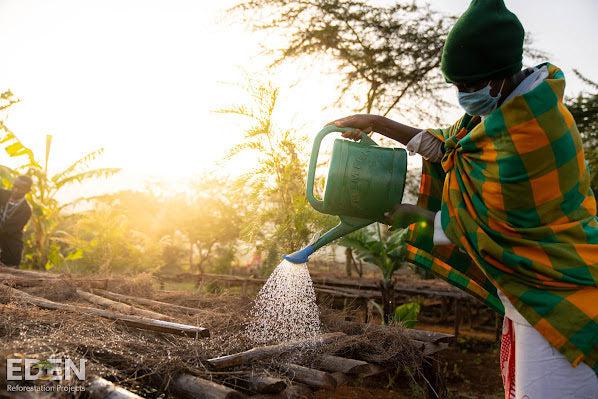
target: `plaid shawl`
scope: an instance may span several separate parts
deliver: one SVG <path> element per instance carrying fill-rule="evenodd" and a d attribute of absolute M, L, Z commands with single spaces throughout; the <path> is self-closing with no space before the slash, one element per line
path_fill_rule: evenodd
<path fill-rule="evenodd" d="M 583 361 L 598 373 L 598 220 L 596 216 L 596 202 L 590 187 L 590 178 L 584 157 L 581 140 L 575 122 L 563 103 L 565 80 L 561 70 L 550 64 L 542 64 L 548 67 L 549 77 L 532 91 L 508 101 L 481 121 L 479 117 L 464 116 L 454 125 L 446 129 L 429 129 L 431 133 L 444 142 L 446 152 L 441 164 L 424 162 L 418 205 L 434 210 L 440 209 L 442 228 L 455 246 L 432 247 L 432 226 L 412 225 L 408 252 L 410 260 L 439 274 L 451 283 L 471 293 L 499 312 L 504 311 L 496 293 L 498 287 L 530 324 L 534 327 L 575 366 Z"/>

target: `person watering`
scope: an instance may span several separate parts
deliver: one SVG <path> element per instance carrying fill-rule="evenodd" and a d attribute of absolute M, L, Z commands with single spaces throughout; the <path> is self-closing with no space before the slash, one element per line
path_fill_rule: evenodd
<path fill-rule="evenodd" d="M 419 153 L 424 158 L 422 181 L 418 205 L 399 204 L 388 216 L 389 223 L 398 226 L 409 226 L 415 237 L 423 237 L 429 224 L 430 246 L 424 251 L 424 240 L 409 247 L 410 259 L 431 269 L 456 285 L 486 299 L 505 314 L 501 350 L 501 366 L 506 398 L 598 398 L 598 223 L 595 198 L 590 187 L 590 177 L 575 121 L 563 102 L 565 79 L 561 70 L 548 62 L 522 70 L 524 30 L 518 18 L 506 8 L 503 0 L 474 0 L 451 29 L 442 52 L 441 69 L 446 81 L 456 86 L 459 103 L 466 113 L 452 127 L 436 129 L 413 128 L 381 116 L 360 114 L 336 120 L 333 125 L 358 129 L 342 135 L 358 141 L 361 132 L 376 132 L 404 144 L 410 152 Z M 465 261 L 454 262 L 460 255 Z"/>
<path fill-rule="evenodd" d="M 22 175 L 14 179 L 12 190 L 0 189 L 0 260 L 4 265 L 18 267 L 21 261 L 23 246 L 23 230 L 30 218 L 32 213 L 31 209 L 24 196 L 31 190 L 32 182 L 30 176 Z"/>

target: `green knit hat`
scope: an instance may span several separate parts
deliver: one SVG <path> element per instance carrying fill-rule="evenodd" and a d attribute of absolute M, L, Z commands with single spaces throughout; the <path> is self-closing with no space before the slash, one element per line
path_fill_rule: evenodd
<path fill-rule="evenodd" d="M 447 82 L 474 82 L 487 79 L 496 79 L 510 76 L 521 70 L 524 34 L 524 29 L 517 17 L 505 7 L 503 0 L 473 0 L 467 10 L 457 21 L 449 33 L 444 46 L 441 63 L 441 69 Z"/>

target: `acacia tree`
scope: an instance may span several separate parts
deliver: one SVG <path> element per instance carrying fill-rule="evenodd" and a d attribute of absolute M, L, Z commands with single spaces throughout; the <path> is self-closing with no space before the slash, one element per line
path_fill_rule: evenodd
<path fill-rule="evenodd" d="M 583 140 L 585 156 L 590 167 L 591 179 L 591 185 L 595 196 L 598 195 L 598 83 L 594 82 L 575 71 L 575 72 L 588 86 L 592 88 L 593 92 L 580 92 L 577 97 L 568 100 L 568 107 L 572 114 Z"/>
<path fill-rule="evenodd" d="M 449 105 L 440 91 L 448 88 L 439 69 L 444 41 L 456 18 L 433 10 L 428 5 L 411 1 L 398 1 L 390 6 L 374 5 L 362 0 L 246 0 L 233 7 L 254 29 L 275 33 L 282 33 L 282 46 L 266 48 L 274 55 L 273 65 L 303 56 L 327 55 L 337 63 L 332 72 L 342 77 L 337 103 L 345 102 L 355 98 L 355 110 L 386 115 L 399 108 L 403 118 L 412 115 L 419 118 L 424 117 L 439 122 L 438 113 Z M 534 60 L 546 57 L 546 53 L 531 47 L 531 35 L 527 34 L 524 52 L 527 57 Z M 309 65 L 321 65 L 313 62 Z"/>
<path fill-rule="evenodd" d="M 432 94 L 446 86 L 438 70 L 444 40 L 453 19 L 414 3 L 406 4 L 397 3 L 391 6 L 375 6 L 359 0 L 300 0 L 296 1 L 276 0 L 249 0 L 236 6 L 233 10 L 241 11 L 246 19 L 258 30 L 282 30 L 288 39 L 281 48 L 269 49 L 275 53 L 274 65 L 290 59 L 306 55 L 329 55 L 338 65 L 334 73 L 343 76 L 337 102 L 345 101 L 353 95 L 358 96 L 356 110 L 387 115 L 400 104 L 403 109 L 430 116 L 428 104 L 421 104 L 420 98 L 425 98 L 437 106 L 442 107 L 447 105 L 441 97 Z"/>

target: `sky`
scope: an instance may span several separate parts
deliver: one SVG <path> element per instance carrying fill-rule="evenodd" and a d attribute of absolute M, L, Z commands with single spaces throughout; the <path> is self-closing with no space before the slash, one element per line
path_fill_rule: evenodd
<path fill-rule="evenodd" d="M 226 163 L 219 162 L 230 147 L 241 139 L 245 125 L 243 121 L 214 111 L 247 101 L 243 86 L 249 78 L 268 80 L 281 87 L 279 120 L 282 127 L 292 127 L 312 137 L 325 122 L 351 113 L 350 109 L 329 107 L 336 97 L 338 78 L 327 74 L 328 67 L 319 62 L 284 65 L 273 70 L 267 70 L 270 58 L 263 54 L 263 46 L 271 45 L 272 38 L 261 33 L 253 33 L 243 24 L 225 12 L 235 1 L 179 0 L 0 0 L 0 90 L 11 89 L 21 101 L 9 113 L 6 123 L 26 145 L 41 154 L 47 133 L 54 136 L 50 170 L 58 171 L 88 152 L 104 146 L 105 153 L 96 165 L 123 168 L 121 176 L 80 189 L 90 194 L 127 188 L 139 189 L 165 181 L 180 186 L 203 173 L 239 173 L 251 163 L 250 157 Z M 535 37 L 535 46 L 550 53 L 552 62 L 562 67 L 570 79 L 566 94 L 573 95 L 583 88 L 579 80 L 572 78 L 572 68 L 577 68 L 588 77 L 598 81 L 598 57 L 594 48 L 598 32 L 593 26 L 598 13 L 598 1 L 576 0 L 568 2 L 507 0 L 507 5 L 518 15 L 524 26 Z M 431 7 L 449 14 L 458 14 L 467 8 L 468 0 L 434 0 Z M 455 108 L 448 117 L 458 117 L 459 111 Z"/>

